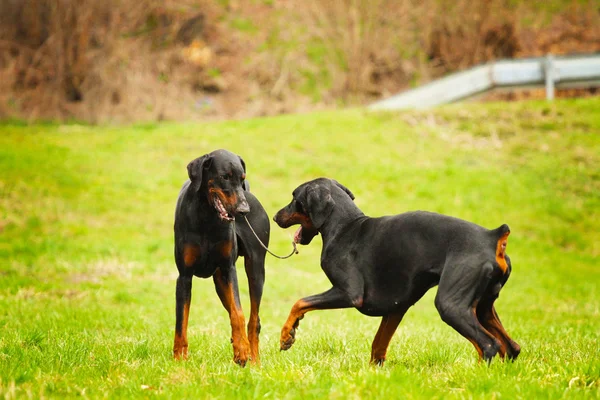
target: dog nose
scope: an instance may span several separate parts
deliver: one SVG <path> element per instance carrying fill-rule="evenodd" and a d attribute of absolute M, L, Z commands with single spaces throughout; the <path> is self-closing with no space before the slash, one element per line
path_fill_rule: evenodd
<path fill-rule="evenodd" d="M 244 201 L 240 203 L 237 208 L 236 211 L 238 214 L 243 215 L 249 212 L 250 210 L 250 208 L 247 202 L 245 201 Z"/>

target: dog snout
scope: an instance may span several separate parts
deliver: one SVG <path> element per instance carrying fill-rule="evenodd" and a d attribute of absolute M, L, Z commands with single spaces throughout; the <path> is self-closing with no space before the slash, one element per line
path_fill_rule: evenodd
<path fill-rule="evenodd" d="M 282 228 L 286 228 L 292 225 L 289 222 L 289 217 L 285 211 L 286 210 L 282 209 L 273 217 L 274 222 L 279 226 Z"/>
<path fill-rule="evenodd" d="M 248 202 L 244 199 L 242 199 L 239 203 L 236 209 L 236 213 L 243 215 L 248 213 L 250 210 L 250 208 Z"/>

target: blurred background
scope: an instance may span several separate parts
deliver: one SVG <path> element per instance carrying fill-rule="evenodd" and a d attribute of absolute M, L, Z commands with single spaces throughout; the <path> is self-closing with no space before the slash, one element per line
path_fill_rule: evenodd
<path fill-rule="evenodd" d="M 175 119 L 200 120 L 242 118 L 366 104 L 408 88 L 414 87 L 451 72 L 496 59 L 596 52 L 600 50 L 600 2 L 596 0 L 285 0 L 0 0 L 0 118 L 17 118 L 29 120 L 75 120 L 93 123 L 171 120 Z M 544 96 L 542 89 L 515 93 L 498 93 L 487 96 L 506 99 Z M 596 89 L 558 91 L 558 97 L 594 94 Z"/>

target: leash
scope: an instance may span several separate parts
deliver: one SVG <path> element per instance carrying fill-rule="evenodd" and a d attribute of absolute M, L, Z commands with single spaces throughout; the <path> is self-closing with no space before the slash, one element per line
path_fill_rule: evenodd
<path fill-rule="evenodd" d="M 262 247 L 269 253 L 273 256 L 279 259 L 286 259 L 290 257 L 295 254 L 299 253 L 296 247 L 296 243 L 292 240 L 293 249 L 292 251 L 289 255 L 285 256 L 279 256 L 270 251 L 263 243 L 258 236 L 249 222 L 246 216 L 247 215 L 244 215 L 244 219 L 245 219 L 252 232 Z"/>

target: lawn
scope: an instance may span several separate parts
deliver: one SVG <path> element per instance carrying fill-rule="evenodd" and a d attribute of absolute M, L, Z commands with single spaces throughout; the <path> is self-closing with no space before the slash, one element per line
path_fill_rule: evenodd
<path fill-rule="evenodd" d="M 0 396 L 7 398 L 306 398 L 600 398 L 600 112 L 600 98 L 546 102 L 456 104 L 429 111 L 376 114 L 355 110 L 214 123 L 168 123 L 122 126 L 103 126 L 3 123 L 0 127 Z M 418 209 L 450 214 L 493 229 L 506 222 L 512 230 L 508 246 L 514 270 L 497 303 L 497 310 L 511 336 L 523 347 L 516 362 L 478 363 L 474 347 L 440 319 L 433 304 L 435 288 L 407 313 L 390 346 L 387 363 L 382 368 L 369 365 L 370 345 L 380 321 L 351 309 L 308 313 L 300 325 L 295 345 L 287 352 L 278 351 L 279 330 L 295 300 L 331 287 L 319 266 L 320 238 L 286 261 L 267 256 L 267 278 L 262 306 L 261 366 L 239 367 L 233 363 L 227 314 L 217 298 L 211 280 L 194 280 L 189 332 L 191 358 L 186 362 L 172 361 L 176 269 L 172 257 L 172 229 L 174 205 L 180 186 L 187 177 L 186 164 L 192 159 L 217 148 L 226 148 L 243 156 L 252 190 L 272 216 L 289 201 L 294 187 L 319 175 L 335 178 L 355 192 L 357 205 L 368 215 L 380 216 Z M 271 246 L 276 253 L 288 253 L 293 229 L 283 230 L 272 223 Z M 248 317 L 248 291 L 243 268 L 239 268 L 241 296 Z"/>

